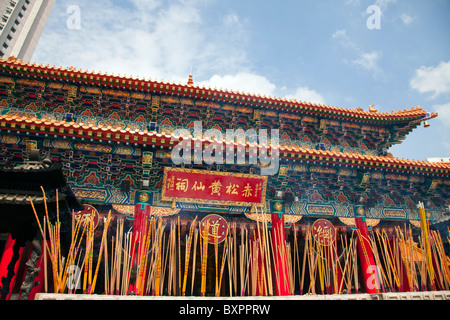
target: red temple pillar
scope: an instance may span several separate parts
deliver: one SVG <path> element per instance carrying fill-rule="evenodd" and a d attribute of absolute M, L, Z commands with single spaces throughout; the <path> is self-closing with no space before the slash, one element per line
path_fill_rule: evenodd
<path fill-rule="evenodd" d="M 139 265 L 140 261 L 139 250 L 140 241 L 143 241 L 150 216 L 150 211 L 152 199 L 152 193 L 145 190 L 141 190 L 136 193 L 135 209 L 133 226 L 132 233 L 132 261 L 131 268 L 132 272 L 136 272 L 130 281 L 130 285 L 129 292 L 136 292 L 136 284 L 135 282 L 137 274 L 137 269 Z"/>
<path fill-rule="evenodd" d="M 255 227 L 250 227 L 249 240 L 252 259 L 250 262 L 250 267 L 254 267 L 256 270 L 256 272 L 250 272 L 251 285 L 252 284 L 256 283 L 256 286 L 254 295 L 259 296 L 264 296 L 268 295 L 267 288 L 267 281 L 268 281 L 265 270 L 266 267 L 265 262 L 265 258 L 262 251 L 264 246 L 262 236 Z M 250 292 L 254 291 L 252 286 Z M 254 275 L 255 279 L 252 278 Z"/>
<path fill-rule="evenodd" d="M 151 192 L 147 191 L 141 191 L 143 190 L 137 192 L 136 200 L 134 217 L 133 228 L 133 243 L 139 241 L 139 237 L 145 233 L 146 231 L 147 222 L 149 221 L 150 213 L 150 209 L 152 196 Z"/>
<path fill-rule="evenodd" d="M 358 250 L 365 288 L 366 293 L 373 294 L 381 292 L 381 286 L 379 277 L 379 273 L 377 269 L 371 248 L 367 225 L 366 222 L 364 209 L 363 205 L 354 205 L 355 216 L 355 220 L 356 226 L 358 230 Z"/>
<path fill-rule="evenodd" d="M 1 289 L 0 300 L 2 299 L 9 300 L 17 278 L 17 274 L 24 250 L 23 246 L 19 247 L 17 241 L 17 240 L 12 239 L 11 235 L 9 235 L 3 253 L 0 263 L 0 275 L 1 283 L 0 281 Z M 5 291 L 9 285 L 9 290 L 7 294 Z M 8 282 L 8 277 L 10 279 Z M 13 272 L 13 274 L 10 273 Z"/>
<path fill-rule="evenodd" d="M 273 200 L 271 203 L 272 214 L 271 212 L 272 224 L 271 232 L 272 240 L 272 247 L 274 251 L 274 255 L 275 259 L 274 263 L 275 273 L 275 280 L 276 296 L 283 296 L 290 295 L 290 287 L 288 269 L 287 253 L 286 246 L 284 225 L 283 204 L 282 200 Z"/>

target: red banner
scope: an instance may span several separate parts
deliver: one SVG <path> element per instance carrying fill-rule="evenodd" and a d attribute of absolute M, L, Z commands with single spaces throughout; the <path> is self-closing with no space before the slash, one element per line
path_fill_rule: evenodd
<path fill-rule="evenodd" d="M 204 232 L 206 225 L 206 221 L 210 222 L 209 223 L 208 236 L 208 242 L 211 244 L 215 244 L 215 238 L 217 238 L 217 243 L 223 242 L 227 236 L 228 232 L 228 224 L 225 219 L 221 216 L 216 214 L 210 214 L 202 219 L 199 225 L 200 227 L 200 234 L 203 238 Z"/>
<path fill-rule="evenodd" d="M 265 197 L 267 185 L 267 176 L 263 176 L 247 174 L 240 174 L 225 172 L 211 172 L 200 170 L 194 170 L 178 168 L 165 168 L 162 192 L 162 201 L 173 201 L 192 202 L 244 206 L 251 206 L 251 204 L 263 204 L 265 201 Z"/>
<path fill-rule="evenodd" d="M 317 219 L 313 224 L 312 229 L 312 233 L 315 240 L 316 241 L 322 245 L 327 246 L 333 243 L 336 237 L 336 230 L 332 223 L 329 221 L 325 219 Z"/>
<path fill-rule="evenodd" d="M 73 213 L 76 221 L 81 220 L 84 224 L 90 220 L 93 219 L 94 223 L 94 229 L 98 226 L 99 218 L 99 214 L 96 208 L 90 205 L 84 205 L 84 210 Z"/>

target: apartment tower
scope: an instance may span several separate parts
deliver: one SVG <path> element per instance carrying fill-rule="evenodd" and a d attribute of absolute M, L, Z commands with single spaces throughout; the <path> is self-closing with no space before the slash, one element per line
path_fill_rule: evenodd
<path fill-rule="evenodd" d="M 56 0 L 0 0 L 0 58 L 6 59 L 11 56 L 15 57 L 26 62 L 30 61 L 36 46 L 39 39 Z"/>

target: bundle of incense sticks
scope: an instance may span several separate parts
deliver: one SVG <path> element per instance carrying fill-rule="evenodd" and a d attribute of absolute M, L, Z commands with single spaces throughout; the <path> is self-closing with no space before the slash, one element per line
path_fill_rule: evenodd
<path fill-rule="evenodd" d="M 432 252 L 433 254 L 432 259 L 434 263 L 436 271 L 436 281 L 440 290 L 449 290 L 450 274 L 448 263 L 448 259 L 445 254 L 441 237 L 439 231 L 431 230 L 430 233 Z"/>
<path fill-rule="evenodd" d="M 191 290 L 191 297 L 193 294 L 194 282 L 195 278 L 195 274 L 196 268 L 195 270 L 196 259 L 196 255 L 197 245 L 198 235 L 199 229 L 195 228 L 194 229 L 194 246 L 193 244 L 194 249 L 193 260 L 192 271 Z"/>
<path fill-rule="evenodd" d="M 201 272 L 201 296 L 205 296 L 206 288 L 206 277 L 207 267 L 208 249 L 209 229 L 209 220 L 207 220 L 204 227 L 203 232 L 203 237 L 202 241 L 203 243 L 201 255 L 202 255 Z"/>
<path fill-rule="evenodd" d="M 444 290 L 450 287 L 450 271 L 448 267 L 448 258 L 445 253 L 439 231 L 429 230 L 429 251 L 426 250 L 428 244 L 424 241 L 423 232 L 418 238 L 418 243 L 414 241 L 411 228 L 404 225 L 402 228 L 398 226 L 393 229 L 394 233 L 389 236 L 384 229 L 380 232 L 379 230 L 374 231 L 370 237 L 370 244 L 374 257 L 379 277 L 381 287 L 384 292 L 389 291 L 420 291 L 427 290 L 427 283 L 429 282 L 432 289 L 436 288 Z M 428 256 L 428 252 L 431 252 L 431 263 Z"/>
<path fill-rule="evenodd" d="M 296 293 L 294 292 L 295 290 L 294 289 L 296 281 L 295 282 L 296 277 L 295 276 L 296 272 L 298 272 L 298 279 L 300 280 L 301 275 L 300 268 L 299 256 L 298 241 L 297 237 L 298 231 L 298 229 L 295 223 L 295 221 L 293 225 L 294 239 L 294 244 L 293 263 L 293 285 L 294 283 L 293 289 L 293 293 Z M 296 267 L 297 265 L 297 269 Z"/>
<path fill-rule="evenodd" d="M 93 217 L 86 223 L 80 218 L 72 228 L 71 241 L 67 257 L 62 256 L 60 235 L 61 225 L 59 211 L 59 201 L 58 190 L 56 190 L 56 224 L 52 225 L 49 218 L 46 195 L 45 190 L 41 187 L 43 195 L 45 213 L 44 224 L 45 228 L 43 229 L 32 200 L 29 199 L 45 245 L 44 254 L 44 259 L 46 259 L 48 253 L 52 267 L 54 293 L 62 293 L 67 290 L 69 278 L 75 281 L 76 285 L 79 281 L 81 276 L 81 272 L 76 275 L 69 275 L 69 270 L 73 270 L 73 265 L 79 266 L 82 251 L 81 244 L 82 240 L 85 234 L 86 244 L 85 255 L 82 263 L 81 270 L 84 266 L 84 280 L 83 287 L 86 293 L 93 293 L 98 273 L 98 269 L 101 258 L 101 252 L 97 265 L 94 278 L 92 276 L 93 240 L 94 232 Z M 109 214 L 105 228 L 103 242 L 103 246 L 106 242 L 106 233 L 111 219 Z M 47 265 L 45 260 L 44 265 L 45 291 L 48 287 L 47 278 Z M 72 292 L 72 283 L 69 289 Z M 49 238 L 47 241 L 47 228 Z M 103 252 L 103 247 L 101 247 L 102 252 Z"/>
<path fill-rule="evenodd" d="M 181 226 L 180 222 L 180 218 L 178 215 L 178 291 L 180 296 L 181 294 L 182 289 L 181 286 L 181 248 L 181 232 L 180 230 Z"/>
<path fill-rule="evenodd" d="M 237 296 L 238 292 L 237 280 L 237 252 L 238 254 L 237 245 L 237 226 L 235 222 L 232 225 L 233 241 L 231 242 L 232 241 L 229 242 L 231 247 L 232 247 L 232 252 L 230 252 L 230 261 L 232 257 L 232 262 L 230 265 L 232 269 L 230 274 L 232 275 L 233 281 L 233 285 L 234 289 L 232 292 L 231 287 L 230 288 L 230 295 L 231 297 L 233 291 L 234 291 L 234 296 Z"/>
<path fill-rule="evenodd" d="M 223 249 L 221 263 L 220 271 L 219 282 L 217 293 L 217 296 L 220 296 L 221 285 L 222 283 L 223 275 L 225 264 L 226 256 L 227 258 L 228 246 L 227 237 L 225 237 Z"/>
<path fill-rule="evenodd" d="M 156 253 L 155 251 L 156 256 L 154 266 L 156 274 L 155 277 L 154 290 L 154 294 L 158 296 L 161 295 L 162 291 L 161 280 L 161 262 L 162 256 L 163 250 L 162 252 L 163 246 L 162 248 L 163 239 L 162 237 L 165 226 L 162 225 L 162 219 L 159 220 L 158 228 L 157 230 L 158 234 L 155 240 L 156 240 Z"/>
<path fill-rule="evenodd" d="M 304 248 L 303 257 L 302 270 L 300 284 L 300 295 L 303 295 L 303 290 L 305 275 L 305 270 L 307 257 L 308 249 L 308 243 L 307 239 L 308 231 L 307 231 L 305 235 Z"/>
<path fill-rule="evenodd" d="M 59 228 L 60 230 L 59 213 L 57 216 L 57 221 L 55 226 L 51 225 L 48 213 L 46 195 L 44 190 L 42 186 L 41 188 L 43 195 L 44 206 L 45 210 L 45 217 L 44 222 L 46 222 L 44 228 L 47 227 L 49 231 L 49 244 L 46 240 L 46 233 L 42 227 L 37 213 L 31 198 L 29 198 L 30 203 L 32 207 L 39 229 L 45 245 L 45 249 L 44 250 L 48 252 L 52 266 L 53 279 L 54 287 L 54 292 L 58 293 L 60 289 L 61 275 L 62 274 L 58 274 L 58 270 L 62 270 L 59 249 Z M 57 207 L 59 207 L 59 204 L 57 200 Z"/>
<path fill-rule="evenodd" d="M 110 290 L 105 292 L 112 295 L 114 294 L 117 295 L 120 291 L 122 258 L 123 250 L 123 235 L 124 219 L 118 219 L 116 226 L 116 236 L 112 237 L 111 256 L 111 269 L 110 267 L 111 273 L 109 278 L 111 283 L 106 287 Z"/>
<path fill-rule="evenodd" d="M 73 220 L 70 246 L 66 258 L 61 250 L 60 235 L 61 225 L 58 206 L 56 212 L 56 223 L 50 223 L 47 205 L 42 224 L 30 199 L 45 246 L 44 255 L 51 262 L 51 275 L 47 280 L 47 267 L 44 266 L 45 289 L 49 287 L 47 281 L 52 279 L 54 292 L 74 292 L 73 281 L 82 283 L 82 291 L 88 294 L 94 293 L 97 283 L 104 277 L 105 294 L 129 294 L 132 287 L 136 295 L 185 295 L 190 275 L 190 295 L 194 294 L 195 277 L 200 273 L 200 295 L 206 295 L 206 282 L 215 283 L 212 295 L 221 296 L 224 277 L 228 277 L 225 289 L 230 296 L 259 295 L 273 295 L 273 289 L 280 290 L 290 288 L 289 294 L 304 293 L 337 293 L 359 291 L 359 271 L 358 242 L 367 241 L 373 254 L 380 287 L 383 292 L 413 290 L 427 290 L 428 283 L 434 288 L 445 290 L 450 289 L 450 271 L 440 232 L 428 230 L 428 244 L 424 232 L 414 240 L 411 227 L 397 227 L 388 235 L 385 230 L 370 230 L 368 240 L 356 229 L 350 234 L 341 234 L 339 241 L 326 246 L 315 241 L 309 224 L 299 238 L 297 224 L 292 224 L 293 237 L 286 237 L 285 247 L 274 250 L 273 243 L 281 243 L 282 231 L 270 232 L 267 217 L 263 210 L 255 207 L 258 218 L 253 226 L 232 223 L 223 243 L 219 244 L 211 225 L 205 223 L 199 238 L 196 216 L 188 228 L 181 227 L 180 216 L 175 219 L 151 218 L 146 222 L 143 233 L 135 235 L 135 243 L 131 231 L 124 232 L 124 219 L 118 219 L 112 241 L 108 241 L 108 230 L 113 220 L 110 212 L 104 220 L 102 233 L 99 252 L 94 252 L 94 228 L 93 219 L 87 219 L 86 223 L 81 219 Z M 215 272 L 208 272 L 208 248 L 210 241 L 214 248 Z M 201 269 L 195 270 L 198 242 L 200 250 Z M 103 260 L 105 268 L 104 275 L 98 271 Z M 72 275 L 74 265 L 80 271 Z M 360 259 L 369 259 L 366 252 Z M 165 231 L 166 221 L 171 227 Z M 309 274 L 309 283 L 305 283 Z M 184 263 L 181 257 L 184 252 Z M 275 263 L 281 264 L 274 268 Z M 183 236 L 186 240 L 181 242 Z"/>
<path fill-rule="evenodd" d="M 170 224 L 170 229 L 168 241 L 164 261 L 164 267 L 161 273 L 162 283 L 164 283 L 164 277 L 165 273 L 164 270 L 168 269 L 167 292 L 168 296 L 172 295 L 172 289 L 175 296 L 176 292 L 176 230 L 176 226 L 173 219 Z"/>
<path fill-rule="evenodd" d="M 313 245 L 312 238 L 312 234 L 310 225 L 308 225 L 307 228 L 305 240 L 306 244 L 305 246 L 305 250 L 307 250 L 308 254 L 307 253 L 308 259 L 308 267 L 310 282 L 308 290 L 308 293 L 315 294 L 315 274 L 317 261 L 315 251 Z"/>
<path fill-rule="evenodd" d="M 215 295 L 218 296 L 219 296 L 219 282 L 218 277 L 219 279 L 218 268 L 218 233 L 217 226 L 213 226 L 213 230 L 212 234 L 214 241 L 215 262 Z"/>
<path fill-rule="evenodd" d="M 182 291 L 182 295 L 185 296 L 187 280 L 188 275 L 189 263 L 191 252 L 191 247 L 193 235 L 197 218 L 197 215 L 191 224 L 189 230 L 189 234 L 187 237 L 186 243 L 185 258 L 184 271 L 183 282 Z M 195 272 L 194 268 L 193 270 L 193 274 Z"/>
<path fill-rule="evenodd" d="M 165 240 L 163 236 L 165 227 L 161 218 L 160 217 L 157 224 L 156 220 L 152 219 L 148 233 L 149 243 L 147 243 L 147 255 L 148 253 L 147 262 L 148 270 L 146 270 L 146 281 L 145 289 L 143 294 L 146 295 L 150 294 L 154 295 L 158 295 L 162 294 L 164 288 L 163 284 L 165 275 L 165 269 L 161 267 L 167 265 L 162 263 L 162 261 L 166 261 L 167 253 L 164 256 L 165 244 Z"/>
<path fill-rule="evenodd" d="M 111 221 L 111 212 L 110 210 L 107 217 L 104 221 L 104 227 L 101 244 L 100 247 L 99 254 L 95 271 L 94 277 L 93 279 L 91 288 L 90 293 L 93 294 L 95 289 L 100 263 L 104 250 L 103 249 L 106 243 L 107 239 L 107 234 Z M 107 265 L 107 259 L 106 261 L 105 265 L 106 263 Z"/>
<path fill-rule="evenodd" d="M 86 224 L 82 223 L 82 219 L 79 219 L 76 224 L 75 228 L 72 233 L 72 239 L 69 251 L 63 278 L 60 289 L 61 292 L 64 292 L 67 285 L 68 277 L 69 279 L 68 268 L 75 264 L 75 260 L 78 256 L 78 262 L 76 263 L 77 267 L 82 254 L 78 255 L 81 246 L 81 241 L 83 238 L 86 228 Z M 75 282 L 75 283 L 71 285 L 71 290 L 74 285 L 79 282 Z M 82 230 L 80 236 L 80 229 L 82 225 Z"/>
<path fill-rule="evenodd" d="M 231 228 L 232 231 L 228 234 L 228 244 L 229 242 L 227 253 L 227 257 L 228 257 L 227 261 L 228 271 L 229 287 L 229 291 L 230 297 L 232 296 L 234 291 L 233 289 L 233 285 L 236 275 L 235 269 L 235 265 L 233 262 L 235 257 L 234 252 L 234 247 L 236 231 L 236 223 L 232 223 Z"/>
<path fill-rule="evenodd" d="M 154 220 L 153 219 L 145 222 L 144 233 L 140 237 L 139 241 L 140 245 L 138 254 L 136 258 L 137 260 L 137 264 L 139 271 L 137 272 L 136 287 L 136 295 L 144 295 L 145 282 L 148 269 L 148 255 L 149 249 L 151 242 L 152 228 L 152 224 Z"/>
<path fill-rule="evenodd" d="M 259 217 L 257 220 L 257 232 L 261 263 L 262 267 L 261 274 L 261 280 L 265 290 L 260 290 L 260 292 L 263 291 L 265 295 L 273 296 L 272 273 L 272 265 L 271 256 L 269 252 L 271 251 L 271 243 L 268 243 L 270 239 L 268 235 L 269 234 L 267 220 L 265 217 L 264 210 L 260 209 L 255 205 L 255 211 Z"/>
<path fill-rule="evenodd" d="M 241 235 L 241 243 L 239 247 L 240 251 L 240 265 L 239 263 L 240 269 L 240 295 L 243 296 L 245 295 L 245 286 L 248 273 L 247 270 L 248 264 L 249 266 L 248 259 L 248 232 L 246 228 L 241 227 L 240 231 Z"/>

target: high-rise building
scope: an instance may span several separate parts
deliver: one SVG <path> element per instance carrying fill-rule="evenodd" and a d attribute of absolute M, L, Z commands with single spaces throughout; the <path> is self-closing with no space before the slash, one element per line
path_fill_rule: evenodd
<path fill-rule="evenodd" d="M 24 61 L 29 61 L 32 56 L 39 39 L 56 0 L 0 0 L 0 58 L 6 58 L 13 56 Z"/>

